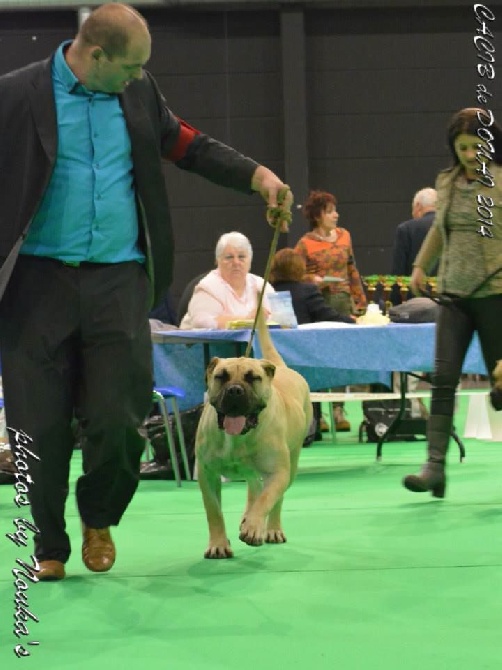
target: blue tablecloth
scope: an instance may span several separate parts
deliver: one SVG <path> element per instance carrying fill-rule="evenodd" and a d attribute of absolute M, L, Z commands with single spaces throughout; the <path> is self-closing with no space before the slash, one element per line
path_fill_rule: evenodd
<path fill-rule="evenodd" d="M 435 324 L 390 324 L 383 326 L 352 326 L 328 328 L 271 329 L 271 333 L 274 343 L 288 365 L 302 374 L 313 391 L 350 384 L 377 382 L 388 383 L 390 371 L 432 371 L 434 363 L 434 346 Z M 155 382 L 159 385 L 177 385 L 186 392 L 186 397 L 179 407 L 185 409 L 202 402 L 205 389 L 203 343 L 209 343 L 211 355 L 226 357 L 235 356 L 235 342 L 248 342 L 250 330 L 230 331 L 183 331 L 173 330 L 153 332 L 153 353 Z M 464 364 L 464 372 L 486 374 L 477 335 L 471 345 Z M 255 340 L 253 350 L 254 357 L 261 357 L 259 343 Z"/>

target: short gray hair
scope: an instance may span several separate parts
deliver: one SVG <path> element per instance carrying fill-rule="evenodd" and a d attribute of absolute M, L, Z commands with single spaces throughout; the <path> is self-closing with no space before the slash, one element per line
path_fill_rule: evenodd
<path fill-rule="evenodd" d="M 215 256 L 216 262 L 221 257 L 225 248 L 230 245 L 239 250 L 245 251 L 249 256 L 250 261 L 252 260 L 253 252 L 251 244 L 248 238 L 240 232 L 232 231 L 224 234 L 220 237 L 216 245 Z"/>
<path fill-rule="evenodd" d="M 417 203 L 424 207 L 436 207 L 437 194 L 436 189 L 429 187 L 420 190 L 414 195 L 413 202 L 413 206 Z"/>

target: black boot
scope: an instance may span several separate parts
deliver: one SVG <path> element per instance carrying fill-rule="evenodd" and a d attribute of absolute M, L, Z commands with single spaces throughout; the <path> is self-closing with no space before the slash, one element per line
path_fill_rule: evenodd
<path fill-rule="evenodd" d="M 409 490 L 415 492 L 423 492 L 430 491 L 434 497 L 440 498 L 444 498 L 446 485 L 445 468 L 445 460 L 451 433 L 452 421 L 452 417 L 441 415 L 434 415 L 429 417 L 427 427 L 428 451 L 428 460 L 423 466 L 420 473 L 416 475 L 407 475 L 403 480 L 403 485 Z"/>

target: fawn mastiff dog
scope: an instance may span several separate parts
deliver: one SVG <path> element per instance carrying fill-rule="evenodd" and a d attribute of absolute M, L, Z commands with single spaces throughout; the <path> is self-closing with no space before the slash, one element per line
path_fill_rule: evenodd
<path fill-rule="evenodd" d="M 493 382 L 493 386 L 490 395 L 491 403 L 493 407 L 496 411 L 502 411 L 502 360 L 498 360 L 496 366 L 492 372 Z"/>
<path fill-rule="evenodd" d="M 312 419 L 312 407 L 307 383 L 301 375 L 288 368 L 272 343 L 263 315 L 259 315 L 257 327 L 258 338 L 265 358 L 260 360 L 242 357 L 225 359 L 213 358 L 206 371 L 208 398 L 197 431 L 195 445 L 198 468 L 198 481 L 202 494 L 209 527 L 209 544 L 204 558 L 232 558 L 233 554 L 227 535 L 221 505 L 221 475 L 248 481 L 247 503 L 240 525 L 239 539 L 249 545 L 257 546 L 266 543 L 284 543 L 286 539 L 281 524 L 281 510 L 284 493 L 295 477 L 300 451 Z"/>

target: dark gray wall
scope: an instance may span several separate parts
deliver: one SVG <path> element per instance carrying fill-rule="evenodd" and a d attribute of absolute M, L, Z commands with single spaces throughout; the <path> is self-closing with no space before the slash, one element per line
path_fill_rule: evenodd
<path fill-rule="evenodd" d="M 218 9 L 142 8 L 153 32 L 153 55 L 148 67 L 157 78 L 173 111 L 204 131 L 232 145 L 275 170 L 293 186 L 298 201 L 302 201 L 311 186 L 332 191 L 339 197 L 340 223 L 352 232 L 358 264 L 363 274 L 388 272 L 395 226 L 410 215 L 410 203 L 415 190 L 433 184 L 437 171 L 449 164 L 444 135 L 448 116 L 458 108 L 476 105 L 476 84 L 484 81 L 499 95 L 490 108 L 500 113 L 500 76 L 490 83 L 480 79 L 475 69 L 479 60 L 472 40 L 477 26 L 471 5 L 460 1 L 445 8 L 417 2 L 415 6 L 387 8 L 367 6 L 358 9 L 290 6 L 228 11 Z M 261 199 L 227 191 L 168 165 L 166 171 L 176 237 L 176 266 L 173 293 L 176 300 L 188 279 L 213 265 L 213 247 L 220 233 L 237 228 L 249 236 L 255 250 L 254 271 L 262 273 L 272 232 L 264 221 Z M 72 37 L 78 25 L 74 11 L 0 12 L 0 73 L 47 56 L 64 39 Z M 293 245 L 306 228 L 300 213 L 296 210 L 291 234 L 280 243 Z"/>
<path fill-rule="evenodd" d="M 278 14 L 269 12 L 261 13 L 165 13 L 156 11 L 148 14 L 155 47 L 149 68 L 154 72 L 169 104 L 175 112 L 200 129 L 233 146 L 283 175 L 282 99 L 279 54 L 280 45 Z M 193 276 L 213 267 L 215 242 L 222 233 L 236 228 L 251 238 L 255 255 L 254 270 L 263 271 L 266 254 L 273 232 L 265 223 L 263 201 L 257 196 L 248 196 L 226 190 L 168 165 L 166 169 L 175 230 L 177 255 L 176 260 L 174 294 Z"/>
<path fill-rule="evenodd" d="M 390 271 L 390 253 L 395 226 L 401 220 L 410 218 L 411 199 L 415 191 L 426 186 L 433 186 L 436 172 L 450 162 L 445 140 L 445 126 L 451 113 L 460 108 L 476 105 L 476 84 L 482 81 L 476 71 L 477 59 L 473 41 L 476 25 L 472 8 L 414 8 L 405 9 L 326 11 L 308 12 L 306 16 L 310 183 L 335 192 L 339 199 L 340 225 L 346 225 L 352 232 L 359 267 L 365 273 Z M 495 78 L 492 92 L 500 92 L 500 84 Z M 497 97 L 500 110 L 500 93 Z"/>

